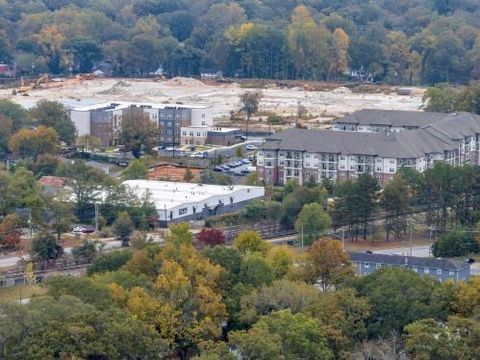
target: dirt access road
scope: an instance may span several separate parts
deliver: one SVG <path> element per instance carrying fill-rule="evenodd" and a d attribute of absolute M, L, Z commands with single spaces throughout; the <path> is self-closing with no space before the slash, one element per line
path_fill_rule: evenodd
<path fill-rule="evenodd" d="M 39 100 L 44 99 L 61 101 L 70 106 L 77 104 L 96 103 L 110 101 L 134 101 L 164 103 L 182 103 L 209 104 L 214 106 L 214 114 L 216 118 L 229 117 L 230 111 L 239 109 L 239 95 L 248 90 L 243 88 L 237 83 L 207 84 L 198 80 L 189 78 L 175 78 L 164 81 L 156 81 L 149 79 L 128 79 L 106 78 L 81 81 L 69 80 L 51 87 L 35 89 L 28 92 L 28 96 L 18 95 L 12 95 L 12 89 L 0 89 L 0 98 L 8 98 L 26 107 L 31 107 Z M 402 110 L 418 110 L 421 105 L 421 100 L 424 90 L 416 88 L 411 96 L 400 96 L 393 91 L 389 93 L 382 92 L 374 93 L 369 93 L 354 92 L 342 86 L 330 88 L 324 91 L 313 91 L 306 86 L 302 87 L 280 86 L 273 82 L 263 85 L 260 112 L 274 112 L 280 115 L 287 116 L 296 114 L 298 102 L 306 107 L 312 118 L 310 124 L 320 124 L 326 120 L 344 115 L 364 108 Z"/>

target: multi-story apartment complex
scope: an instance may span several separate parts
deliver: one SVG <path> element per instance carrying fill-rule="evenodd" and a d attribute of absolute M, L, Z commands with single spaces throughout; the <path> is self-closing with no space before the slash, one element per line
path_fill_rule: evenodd
<path fill-rule="evenodd" d="M 195 134 L 199 132 L 205 140 L 207 136 L 207 131 L 213 126 L 213 115 L 211 106 L 195 105 L 159 104 L 127 102 L 111 102 L 94 105 L 74 108 L 70 110 L 70 116 L 77 129 L 78 135 L 90 135 L 95 136 L 101 139 L 104 146 L 112 145 L 116 143 L 116 138 L 121 128 L 122 117 L 128 112 L 137 111 L 146 115 L 154 122 L 158 125 L 160 134 L 159 143 L 167 146 L 185 143 L 182 139 L 182 133 L 189 134 L 192 127 L 196 129 Z"/>
<path fill-rule="evenodd" d="M 480 165 L 480 116 L 468 113 L 444 114 L 428 114 L 420 112 L 408 112 L 409 116 L 418 116 L 418 121 L 411 120 L 410 125 L 413 129 L 409 131 L 406 124 L 400 125 L 399 120 L 405 115 L 398 111 L 382 111 L 381 115 L 387 117 L 383 123 L 390 122 L 392 128 L 406 128 L 402 130 L 370 131 L 346 131 L 289 129 L 266 138 L 257 155 L 257 171 L 260 178 L 267 184 L 283 185 L 290 180 L 294 180 L 302 184 L 310 179 L 320 182 L 323 178 L 336 179 L 353 179 L 364 173 L 368 173 L 375 177 L 382 185 L 389 181 L 401 167 L 411 167 L 421 172 L 433 166 L 436 161 L 443 161 L 454 166 L 467 164 Z M 373 123 L 367 126 L 379 123 L 377 118 Z M 343 118 L 335 124 L 342 123 Z M 431 122 L 424 119 L 430 118 Z M 425 120 L 427 125 L 422 124 Z"/>

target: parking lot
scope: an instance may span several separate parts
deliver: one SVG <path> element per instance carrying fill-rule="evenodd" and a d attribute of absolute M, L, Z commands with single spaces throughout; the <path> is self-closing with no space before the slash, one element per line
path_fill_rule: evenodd
<path fill-rule="evenodd" d="M 255 167 L 252 164 L 251 159 L 247 158 L 237 160 L 222 164 L 214 167 L 214 171 L 236 176 L 245 176 L 255 171 Z"/>

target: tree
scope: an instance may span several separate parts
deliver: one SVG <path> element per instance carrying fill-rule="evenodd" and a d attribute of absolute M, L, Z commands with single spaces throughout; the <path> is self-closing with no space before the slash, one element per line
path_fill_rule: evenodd
<path fill-rule="evenodd" d="M 440 236 L 435 242 L 432 247 L 432 252 L 435 257 L 451 257 L 462 256 L 466 255 L 471 252 L 478 250 L 478 245 L 472 237 L 472 235 L 468 233 L 461 229 L 456 229 L 451 231 L 446 234 Z"/>
<path fill-rule="evenodd" d="M 466 283 L 460 283 L 455 290 L 454 297 L 451 306 L 454 312 L 458 315 L 464 317 L 473 317 L 477 313 L 480 308 L 480 279 L 477 277 L 473 277 Z"/>
<path fill-rule="evenodd" d="M 353 271 L 351 267 L 347 253 L 342 249 L 342 245 L 338 240 L 326 239 L 322 239 L 313 243 L 309 249 L 303 262 L 301 272 L 304 279 L 310 283 L 318 283 L 324 292 L 340 285 L 353 276 Z"/>
<path fill-rule="evenodd" d="M 90 275 L 107 272 L 115 271 L 121 268 L 132 256 L 132 252 L 125 250 L 117 251 L 108 254 L 104 254 L 94 260 L 94 262 L 88 266 L 87 270 L 87 274 Z"/>
<path fill-rule="evenodd" d="M 396 238 L 400 237 L 402 231 L 406 231 L 407 222 L 405 213 L 406 213 L 409 202 L 409 190 L 407 184 L 401 175 L 397 174 L 392 181 L 391 181 L 384 187 L 380 201 L 382 206 L 386 213 L 385 227 L 386 229 L 386 240 L 388 241 L 392 230 Z"/>
<path fill-rule="evenodd" d="M 366 297 L 371 307 L 370 315 L 367 321 L 367 329 L 370 336 L 386 336 L 392 331 L 402 332 L 404 326 L 414 321 L 430 317 L 440 319 L 445 315 L 445 310 L 449 304 L 449 299 L 442 300 L 435 296 L 441 285 L 432 278 L 420 276 L 411 270 L 402 268 L 382 268 L 367 276 L 360 278 L 355 285 L 360 295 Z"/>
<path fill-rule="evenodd" d="M 201 231 L 196 234 L 195 235 L 195 239 L 197 243 L 203 247 L 208 246 L 212 247 L 225 244 L 225 237 L 222 231 L 218 229 L 213 229 L 203 228 Z"/>
<path fill-rule="evenodd" d="M 437 86 L 428 88 L 424 94 L 422 99 L 424 110 L 431 112 L 436 112 L 449 113 L 454 112 L 456 108 L 456 104 L 460 96 L 459 91 L 454 88 L 446 86 Z"/>
<path fill-rule="evenodd" d="M 290 271 L 294 265 L 296 260 L 296 253 L 289 247 L 285 245 L 280 246 L 273 246 L 267 251 L 266 258 L 273 270 L 276 279 L 281 279 L 285 277 Z"/>
<path fill-rule="evenodd" d="M 0 99 L 0 114 L 2 114 L 4 119 L 8 119 L 11 123 L 11 129 L 12 133 L 16 132 L 27 125 L 29 122 L 28 114 L 24 108 L 16 103 L 10 100 L 6 99 Z"/>
<path fill-rule="evenodd" d="M 64 142 L 68 145 L 72 145 L 75 143 L 76 133 L 76 128 L 71 120 L 67 110 L 64 105 L 56 101 L 40 100 L 30 111 L 31 116 L 37 124 L 49 128 L 53 128 L 57 133 L 60 141 Z"/>
<path fill-rule="evenodd" d="M 183 181 L 186 182 L 190 182 L 194 177 L 190 168 L 191 167 L 187 167 L 187 168 L 183 177 Z"/>
<path fill-rule="evenodd" d="M 317 239 L 322 236 L 322 233 L 330 228 L 332 224 L 330 217 L 327 212 L 323 210 L 322 206 L 316 203 L 305 204 L 299 214 L 295 226 L 296 230 L 300 235 L 299 241 L 308 246 L 312 244 Z"/>
<path fill-rule="evenodd" d="M 190 246 L 193 244 L 193 235 L 191 231 L 188 223 L 184 222 L 184 223 L 173 224 L 169 225 L 169 231 L 167 237 L 167 242 L 177 248 L 183 245 Z"/>
<path fill-rule="evenodd" d="M 131 108 L 122 116 L 122 127 L 119 136 L 120 143 L 124 145 L 126 151 L 132 151 L 135 157 L 139 157 L 142 151 L 146 153 L 151 153 L 153 148 L 158 143 L 158 126 L 152 121 L 150 119 L 147 114 L 144 114 L 142 109 L 139 110 Z"/>
<path fill-rule="evenodd" d="M 113 230 L 118 239 L 122 240 L 122 246 L 128 246 L 129 242 L 130 236 L 133 232 L 135 228 L 133 223 L 128 212 L 124 211 L 119 213 L 113 225 Z"/>
<path fill-rule="evenodd" d="M 333 351 L 336 358 L 341 358 L 348 357 L 356 344 L 360 341 L 364 340 L 367 336 L 366 322 L 370 312 L 370 306 L 365 298 L 359 297 L 355 290 L 351 288 L 346 288 L 331 292 L 323 293 L 311 304 L 306 308 L 305 312 L 312 317 L 321 323 L 329 342 L 330 347 Z"/>
<path fill-rule="evenodd" d="M 330 61 L 330 71 L 335 78 L 341 75 L 348 69 L 348 51 L 350 39 L 347 33 L 341 28 L 338 28 L 333 32 L 331 49 L 332 53 Z"/>
<path fill-rule="evenodd" d="M 72 39 L 67 42 L 66 47 L 70 48 L 74 53 L 74 67 L 78 72 L 83 73 L 90 72 L 95 62 L 101 60 L 103 56 L 102 51 L 102 47 L 94 40 L 87 37 L 77 37 Z"/>
<path fill-rule="evenodd" d="M 301 312 L 310 306 L 316 303 L 320 295 L 318 290 L 312 286 L 301 282 L 295 282 L 287 280 L 278 280 L 269 285 L 264 285 L 254 290 L 241 298 L 239 317 L 242 323 L 249 325 L 253 324 L 259 320 L 263 316 L 271 314 L 273 312 L 287 309 L 294 314 Z"/>
<path fill-rule="evenodd" d="M 248 139 L 248 128 L 251 115 L 258 111 L 259 103 L 262 96 L 261 92 L 255 91 L 257 92 L 247 92 L 243 93 L 240 97 L 241 111 L 245 112 L 246 116 L 246 136 Z"/>
<path fill-rule="evenodd" d="M 63 249 L 57 242 L 55 237 L 51 234 L 47 232 L 39 232 L 35 237 L 32 242 L 31 249 L 31 258 L 37 258 L 43 260 L 49 261 L 57 258 L 62 255 Z"/>
<path fill-rule="evenodd" d="M 265 254 L 269 248 L 269 244 L 263 240 L 258 232 L 246 230 L 242 232 L 236 236 L 233 242 L 233 247 L 238 250 L 241 254 L 253 253 L 257 252 L 263 255 Z"/>
<path fill-rule="evenodd" d="M 13 213 L 14 214 L 9 214 L 1 221 L 0 226 L 0 244 L 3 248 L 8 249 L 13 249 L 17 247 L 21 240 L 21 219 L 17 214 Z"/>
<path fill-rule="evenodd" d="M 24 275 L 25 273 L 25 279 L 28 285 L 34 285 L 36 282 L 36 277 L 34 263 L 32 262 L 28 262 L 25 266 Z"/>
<path fill-rule="evenodd" d="M 35 161 L 39 155 L 46 154 L 53 154 L 58 150 L 59 144 L 59 140 L 56 131 L 52 128 L 48 128 L 44 126 L 40 126 L 36 129 L 31 129 L 23 128 L 11 137 L 9 144 L 10 149 L 17 157 L 24 158 L 33 158 Z"/>
<path fill-rule="evenodd" d="M 405 348 L 409 358 L 416 359 L 437 359 L 441 360 L 454 359 L 474 359 L 478 345 L 478 337 L 480 334 L 480 325 L 477 319 L 468 319 L 455 316 L 451 316 L 446 324 L 441 324 L 433 319 L 426 319 L 420 320 L 406 326 L 405 331 L 407 334 L 405 338 Z"/>
<path fill-rule="evenodd" d="M 86 259 L 89 261 L 93 260 L 96 254 L 99 249 L 100 242 L 96 241 L 92 241 L 85 239 L 82 244 L 82 245 L 73 249 L 72 250 L 72 254 L 75 258 L 80 259 Z"/>
<path fill-rule="evenodd" d="M 124 270 L 136 275 L 142 275 L 140 274 L 146 275 L 149 277 L 153 276 L 155 272 L 155 263 L 148 255 L 145 251 L 138 251 L 134 253 L 134 254 L 122 268 Z"/>
<path fill-rule="evenodd" d="M 141 159 L 134 159 L 123 172 L 122 177 L 125 180 L 147 179 L 148 169 L 147 167 Z"/>
<path fill-rule="evenodd" d="M 41 48 L 43 54 L 47 60 L 47 64 L 51 73 L 56 74 L 60 73 L 61 67 L 61 51 L 63 43 L 65 39 L 64 35 L 60 31 L 57 25 L 44 25 L 41 29 L 39 33 L 35 35 L 35 37 L 39 44 Z"/>
<path fill-rule="evenodd" d="M 102 146 L 102 140 L 98 137 L 90 135 L 81 135 L 83 136 L 78 136 L 76 142 L 77 147 L 84 151 L 89 149 L 92 148 L 97 148 Z"/>
<path fill-rule="evenodd" d="M 56 197 L 48 197 L 46 201 L 49 218 L 49 227 L 54 231 L 57 236 L 57 238 L 59 241 L 62 234 L 71 230 L 73 223 L 77 220 L 73 213 L 73 208 L 72 204 L 68 201 L 67 194 L 58 193 Z M 62 199 L 62 195 L 66 196 Z"/>
<path fill-rule="evenodd" d="M 243 258 L 240 266 L 240 270 L 239 277 L 240 281 L 247 285 L 250 285 L 254 287 L 259 287 L 265 284 L 269 284 L 274 280 L 274 275 L 273 270 L 265 258 L 260 254 L 262 253 L 255 252 L 247 254 Z"/>
<path fill-rule="evenodd" d="M 259 359 L 279 358 L 290 359 L 333 359 L 333 355 L 328 347 L 326 338 L 320 323 L 314 319 L 304 314 L 293 314 L 288 310 L 282 310 L 265 317 L 260 320 L 248 331 L 240 331 L 232 332 L 229 337 L 229 344 L 235 347 L 244 359 L 248 360 Z"/>

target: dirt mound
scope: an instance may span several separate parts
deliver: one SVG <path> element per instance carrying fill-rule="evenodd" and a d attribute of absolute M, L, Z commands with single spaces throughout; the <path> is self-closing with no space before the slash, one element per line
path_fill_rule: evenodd
<path fill-rule="evenodd" d="M 336 89 L 332 90 L 332 93 L 337 94 L 351 94 L 352 92 L 351 90 L 346 87 L 340 86 L 342 87 L 334 88 Z"/>
<path fill-rule="evenodd" d="M 110 88 L 105 90 L 104 90 L 98 93 L 98 94 L 107 95 L 123 95 L 127 92 L 124 88 L 132 86 L 125 81 L 121 80 L 117 82 Z"/>
<path fill-rule="evenodd" d="M 203 87 L 204 83 L 198 80 L 192 78 L 180 77 L 175 77 L 164 82 L 165 85 L 170 86 L 178 86 L 197 87 Z"/>

